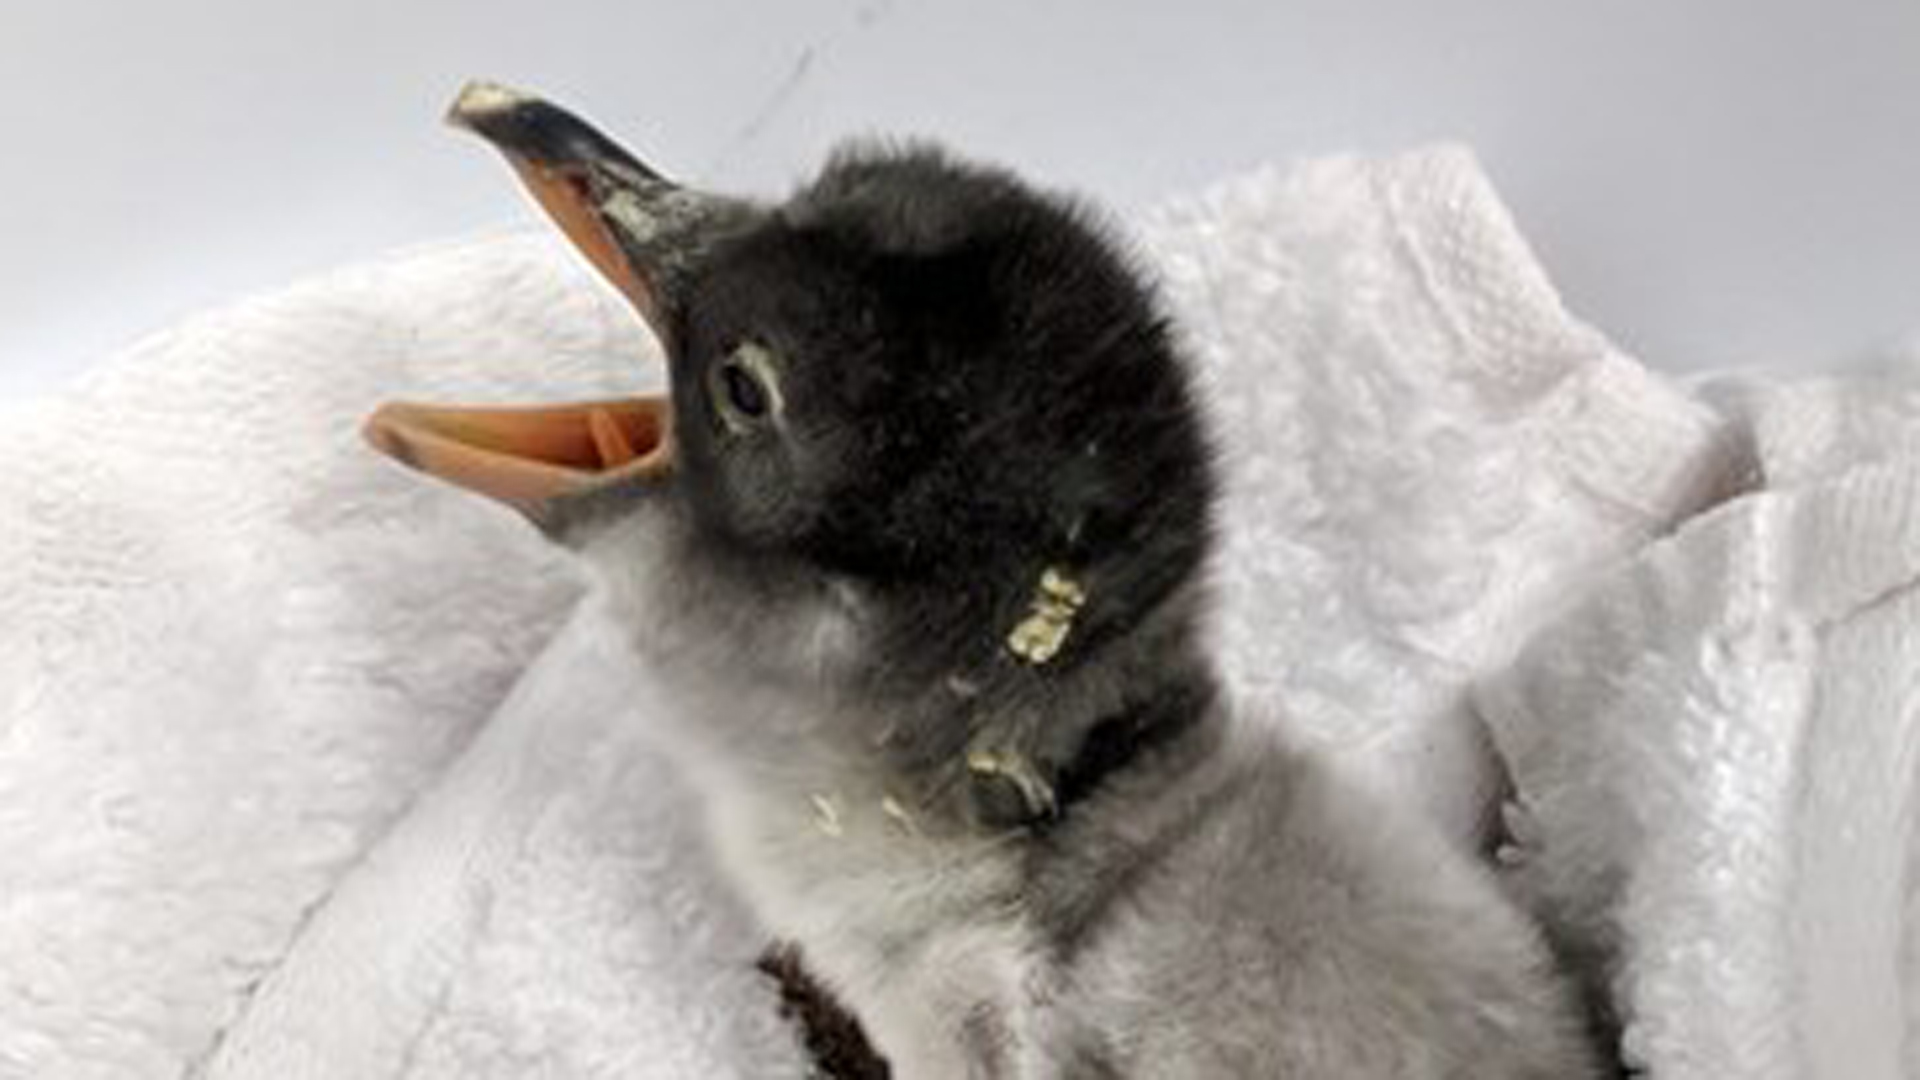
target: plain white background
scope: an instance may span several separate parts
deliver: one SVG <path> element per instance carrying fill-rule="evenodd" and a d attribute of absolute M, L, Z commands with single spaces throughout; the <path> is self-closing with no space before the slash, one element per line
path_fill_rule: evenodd
<path fill-rule="evenodd" d="M 259 0 L 9 0 L 0 10 L 0 401 L 52 389 L 115 348 L 190 311 L 397 246 L 534 218 L 496 159 L 437 121 L 461 81 L 477 74 L 532 87 L 586 112 L 670 173 L 734 189 L 775 195 L 801 177 L 842 135 L 927 133 L 1129 210 L 1252 164 L 1341 150 L 1384 152 L 1443 137 L 1475 145 L 1574 308 L 1653 364 L 1671 369 L 1826 360 L 1920 328 L 1920 10 L 1915 0 L 1618 0 L 1612 3 L 1385 0 L 1154 3 L 1087 0 L 825 0 L 581 3 L 534 0 L 263 2 Z"/>

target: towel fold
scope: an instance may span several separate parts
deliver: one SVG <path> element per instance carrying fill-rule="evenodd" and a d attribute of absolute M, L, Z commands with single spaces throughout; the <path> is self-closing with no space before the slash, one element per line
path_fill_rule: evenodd
<path fill-rule="evenodd" d="M 1192 341 L 1226 449 L 1223 652 L 1236 688 L 1282 702 L 1300 730 L 1325 742 L 1396 793 L 1412 793 L 1461 834 L 1471 833 L 1493 778 L 1462 690 L 1476 673 L 1493 670 L 1593 573 L 1724 490 L 1739 459 L 1713 415 L 1568 314 L 1478 165 L 1464 150 L 1440 149 L 1378 163 L 1342 158 L 1235 180 L 1155 217 L 1151 246 Z"/>
<path fill-rule="evenodd" d="M 1920 446 L 1920 364 L 1910 358 L 1848 373 L 1784 381 L 1728 377 L 1706 387 L 1746 439 L 1750 490 L 1652 547 L 1529 645 L 1513 668 L 1488 681 L 1476 697 L 1514 774 L 1524 858 L 1516 877 L 1563 944 L 1593 962 L 1626 1027 L 1627 1060 L 1661 1080 L 1797 1077 L 1878 1080 L 1920 1075 L 1914 1008 L 1920 929 L 1913 872 L 1920 783 Z"/>
<path fill-rule="evenodd" d="M 802 1075 L 803 1062 L 743 960 L 759 942 L 695 844 L 686 796 L 645 746 L 645 689 L 611 683 L 580 628 L 597 616 L 565 564 L 508 515 L 394 469 L 356 446 L 357 418 L 387 396 L 499 400 L 602 395 L 659 376 L 652 348 L 613 298 L 547 238 L 507 237 L 427 251 L 352 271 L 190 325 L 131 353 L 71 396 L 0 429 L 0 452 L 35 467 L 1 472 L 0 563 L 0 851 L 0 1075 L 302 1077 Z M 1226 464 L 1218 644 L 1234 695 L 1269 705 L 1353 767 L 1473 836 L 1495 776 L 1466 693 L 1622 559 L 1724 491 L 1741 459 L 1720 415 L 1652 375 L 1566 312 L 1468 153 L 1442 148 L 1382 161 L 1335 159 L 1237 179 L 1150 215 L 1140 239 L 1200 366 Z"/>
<path fill-rule="evenodd" d="M 301 1078 L 598 1076 L 767 1080 L 808 1075 L 793 1034 L 779 1019 L 772 987 L 754 972 L 762 939 L 705 862 L 693 817 L 696 808 L 670 768 L 639 741 L 651 696 L 630 665 L 606 654 L 624 637 L 607 625 L 599 604 L 578 610 L 447 775 L 341 884 L 255 994 L 247 1014 L 224 1036 L 207 1077 Z"/>
<path fill-rule="evenodd" d="M 341 273 L 195 321 L 131 350 L 64 397 L 15 412 L 0 437 L 0 737 L 0 1076 L 175 1077 L 204 1054 L 343 872 L 435 781 L 553 632 L 580 588 L 563 563 L 511 520 L 403 477 L 361 447 L 357 419 L 382 398 L 404 394 L 486 398 L 607 390 L 635 375 L 608 358 L 639 354 L 641 339 L 556 243 L 537 236 L 461 244 Z"/>

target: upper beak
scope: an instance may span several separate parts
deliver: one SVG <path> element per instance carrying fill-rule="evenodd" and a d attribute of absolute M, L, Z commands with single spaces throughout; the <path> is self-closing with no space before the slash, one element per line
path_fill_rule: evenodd
<path fill-rule="evenodd" d="M 690 191 L 668 181 L 580 119 L 538 98 L 491 84 L 474 83 L 462 92 L 449 113 L 450 122 L 480 135 L 500 150 L 550 217 L 602 275 L 631 302 L 669 352 L 677 348 L 677 329 L 686 280 L 715 234 L 741 215 L 739 204 Z M 372 445 L 405 463 L 460 486 L 503 501 L 539 519 L 554 498 L 602 486 L 619 478 L 665 475 L 672 467 L 671 410 L 666 396 L 653 396 L 531 408 L 452 408 L 403 403 L 383 404 L 364 425 Z"/>

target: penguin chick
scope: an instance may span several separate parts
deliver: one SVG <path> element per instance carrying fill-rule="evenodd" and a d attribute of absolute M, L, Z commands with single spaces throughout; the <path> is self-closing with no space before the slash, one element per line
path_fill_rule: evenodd
<path fill-rule="evenodd" d="M 845 150 L 787 202 L 766 207 L 675 186 L 573 116 L 531 96 L 484 86 L 464 94 L 453 117 L 502 149 L 555 220 L 653 327 L 669 357 L 668 396 L 525 412 L 388 406 L 369 423 L 374 442 L 406 461 L 515 506 L 592 568 L 603 600 L 665 696 L 659 735 L 704 798 L 717 857 L 773 933 L 796 943 L 905 1079 L 1247 1077 L 1558 1080 L 1598 1075 L 1572 995 L 1535 931 L 1483 873 L 1427 828 L 1374 801 L 1224 699 L 1204 635 L 1215 467 L 1187 369 L 1148 288 L 1086 211 L 997 172 L 921 147 Z"/>

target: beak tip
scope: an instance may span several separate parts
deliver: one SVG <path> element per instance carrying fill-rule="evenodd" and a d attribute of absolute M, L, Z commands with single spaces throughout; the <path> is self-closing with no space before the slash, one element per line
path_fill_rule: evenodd
<path fill-rule="evenodd" d="M 365 442 L 377 451 L 402 462 L 409 461 L 407 442 L 403 434 L 401 420 L 406 407 L 388 403 L 380 406 L 361 425 L 360 433 Z"/>
<path fill-rule="evenodd" d="M 483 80 L 472 80 L 465 85 L 450 106 L 445 118 L 448 123 L 456 127 L 477 130 L 477 125 L 488 117 L 500 115 L 537 100 L 534 96 L 494 82 Z"/>

